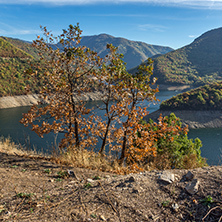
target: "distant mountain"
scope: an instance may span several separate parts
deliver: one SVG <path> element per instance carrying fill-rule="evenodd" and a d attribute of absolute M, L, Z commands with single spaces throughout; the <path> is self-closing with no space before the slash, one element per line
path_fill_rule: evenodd
<path fill-rule="evenodd" d="M 4 37 L 0 37 L 0 96 L 15 95 L 24 94 L 26 85 L 29 83 L 25 76 L 25 70 L 29 69 L 31 64 L 40 64 L 38 53 L 37 49 L 32 46 L 31 42 L 27 42 L 19 39 Z M 106 46 L 109 42 L 115 46 L 119 47 L 118 52 L 125 55 L 124 61 L 128 63 L 127 67 L 131 67 L 140 64 L 144 60 L 156 54 L 165 53 L 171 51 L 172 49 L 168 47 L 155 46 L 140 42 L 130 41 L 126 39 L 120 38 L 116 38 L 112 36 L 103 34 L 96 36 L 86 36 L 82 37 L 81 45 L 85 45 L 93 50 L 98 52 L 101 57 L 105 56 L 109 52 L 106 50 Z"/>
<path fill-rule="evenodd" d="M 201 85 L 212 82 L 222 80 L 222 28 L 218 28 L 207 32 L 197 38 L 190 44 L 184 47 L 153 59 L 154 61 L 154 76 L 158 78 L 158 84 L 169 84 L 176 85 L 180 84 Z M 135 72 L 136 68 L 129 71 L 131 72 Z"/>
<path fill-rule="evenodd" d="M 124 55 L 124 56 L 123 60 L 127 63 L 126 68 L 127 66 L 127 69 L 134 67 L 138 65 L 149 57 L 151 57 L 157 54 L 164 54 L 173 50 L 172 48 L 168 47 L 161 46 L 155 45 L 151 45 L 143 42 L 133 41 L 123 38 L 114 37 L 110 35 L 105 34 L 101 34 L 99 35 L 87 36 L 83 36 L 80 44 L 89 48 L 94 51 L 95 51 L 102 57 L 103 57 L 109 52 L 105 49 L 107 44 L 112 44 L 116 47 L 118 47 L 118 53 L 120 53 Z"/>

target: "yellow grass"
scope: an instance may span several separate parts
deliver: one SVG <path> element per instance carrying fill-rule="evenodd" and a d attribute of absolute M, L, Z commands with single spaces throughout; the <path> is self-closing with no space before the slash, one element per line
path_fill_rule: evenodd
<path fill-rule="evenodd" d="M 54 162 L 59 164 L 72 166 L 75 167 L 85 168 L 107 172 L 122 174 L 126 174 L 136 172 L 139 170 L 137 169 L 133 170 L 133 169 L 123 165 L 119 165 L 118 160 L 112 157 L 104 155 L 83 149 L 84 150 L 80 150 L 73 148 L 68 150 L 72 151 L 66 152 L 59 152 L 61 153 L 55 152 L 50 156 L 45 156 L 47 155 L 42 153 L 38 153 L 35 151 L 28 151 L 24 149 L 20 145 L 16 145 L 10 138 L 6 138 L 0 137 L 0 152 L 9 154 L 22 156 L 39 159 L 43 159 Z M 170 165 L 167 156 L 162 155 L 157 158 L 154 158 L 149 164 L 141 166 L 143 170 L 149 171 L 155 169 L 169 169 Z M 188 158 L 184 158 L 184 164 L 183 168 L 190 168 L 203 167 L 198 162 L 195 155 Z"/>
<path fill-rule="evenodd" d="M 23 156 L 33 158 L 38 158 L 42 159 L 43 158 L 48 160 L 54 162 L 64 165 L 69 165 L 75 167 L 85 168 L 103 171 L 116 173 L 123 174 L 128 172 L 127 168 L 118 164 L 117 161 L 110 158 L 104 155 L 99 154 L 91 151 L 83 150 L 72 149 L 72 152 L 64 152 L 62 153 L 54 152 L 54 154 L 50 156 L 45 156 L 47 155 L 40 153 L 35 152 L 37 151 L 28 151 L 22 148 L 22 146 L 16 144 L 9 138 L 0 137 L 0 152 L 6 153 L 9 154 Z"/>

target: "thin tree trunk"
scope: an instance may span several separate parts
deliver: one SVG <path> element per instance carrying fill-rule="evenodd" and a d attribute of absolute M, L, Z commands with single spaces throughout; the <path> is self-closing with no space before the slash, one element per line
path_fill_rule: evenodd
<path fill-rule="evenodd" d="M 122 149 L 121 155 L 119 159 L 120 163 L 122 164 L 124 160 L 125 156 L 126 146 L 127 136 L 126 138 L 127 134 L 125 129 L 123 140 Z"/>
<path fill-rule="evenodd" d="M 109 117 L 107 124 L 106 131 L 104 136 L 102 145 L 99 152 L 101 155 L 104 151 L 106 142 L 109 130 L 110 122 L 111 124 L 111 120 Z"/>
<path fill-rule="evenodd" d="M 75 133 L 76 147 L 79 148 L 80 144 L 79 136 L 78 127 L 79 129 L 78 125 L 78 121 L 77 123 L 76 117 L 74 123 L 75 128 L 73 129 L 75 129 Z"/>
<path fill-rule="evenodd" d="M 120 163 L 122 164 L 124 160 L 125 156 L 126 149 L 127 135 L 127 127 L 124 132 L 122 147 L 122 150 L 121 155 L 119 159 Z M 133 100 L 131 108 L 131 111 L 126 122 L 126 126 L 127 126 L 131 118 L 131 115 L 136 103 L 135 97 L 133 94 Z"/>

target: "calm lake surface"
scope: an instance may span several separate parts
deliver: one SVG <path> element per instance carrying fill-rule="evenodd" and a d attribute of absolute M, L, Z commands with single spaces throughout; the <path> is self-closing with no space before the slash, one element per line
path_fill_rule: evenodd
<path fill-rule="evenodd" d="M 31 131 L 28 127 L 24 127 L 19 121 L 22 117 L 22 113 L 26 113 L 30 107 L 19 107 L 15 108 L 4 109 L 0 110 L 0 136 L 8 137 L 9 135 L 13 141 L 31 149 L 35 148 L 38 151 L 46 152 L 50 152 L 54 143 L 55 139 L 55 135 L 51 134 L 45 135 L 44 138 L 40 138 L 37 134 Z M 217 129 L 200 129 L 190 130 L 189 135 L 188 133 L 189 138 L 195 139 L 197 137 L 201 139 L 203 146 L 201 149 L 202 153 L 202 156 L 207 158 L 207 163 L 210 165 L 217 165 L 222 164 L 222 127 Z M 157 98 L 162 101 L 168 99 L 180 92 L 168 91 L 162 91 L 157 94 Z M 158 109 L 159 105 L 147 104 L 149 103 L 143 105 L 147 106 L 149 105 L 148 110 L 152 112 Z M 96 102 L 89 102 L 87 105 L 90 107 L 95 106 Z M 61 139 L 59 134 L 57 140 Z M 97 112 L 102 115 L 101 111 Z"/>

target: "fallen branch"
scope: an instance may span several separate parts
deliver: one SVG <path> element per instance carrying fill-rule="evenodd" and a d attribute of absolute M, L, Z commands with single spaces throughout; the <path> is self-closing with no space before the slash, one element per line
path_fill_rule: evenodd
<path fill-rule="evenodd" d="M 209 210 L 207 214 L 202 218 L 202 221 L 204 221 L 207 216 L 214 210 L 218 208 L 222 209 L 221 208 L 221 206 L 217 206 Z M 221 216 L 218 222 L 220 222 L 222 220 L 222 216 Z"/>

